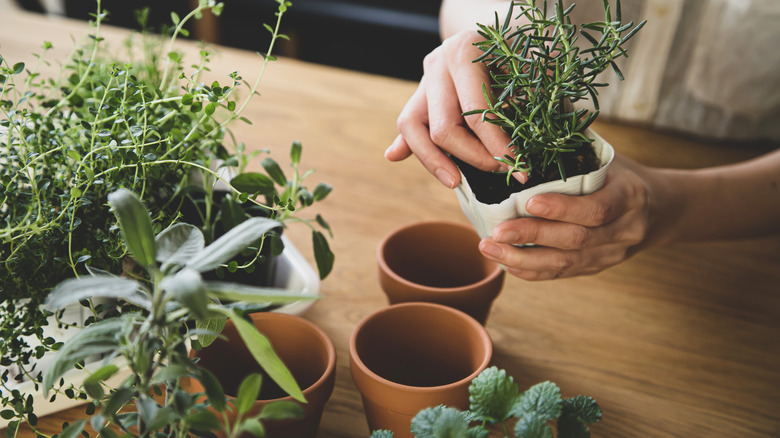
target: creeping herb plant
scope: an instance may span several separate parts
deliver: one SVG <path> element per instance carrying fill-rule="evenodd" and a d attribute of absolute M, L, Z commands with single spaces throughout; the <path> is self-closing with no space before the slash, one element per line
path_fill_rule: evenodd
<path fill-rule="evenodd" d="M 590 436 L 589 426 L 600 421 L 602 413 L 597 403 L 590 397 L 580 395 L 566 399 L 562 398 L 558 386 L 551 382 L 543 382 L 533 386 L 521 394 L 512 377 L 496 367 L 486 369 L 473 380 L 469 388 L 470 396 L 470 411 L 463 411 L 442 405 L 421 410 L 412 420 L 411 429 L 416 438 L 487 438 L 492 430 L 501 431 L 505 437 L 526 438 L 553 438 L 553 422 L 559 438 L 586 438 Z M 370 438 L 392 438 L 392 433 L 388 431 L 374 431 Z"/>

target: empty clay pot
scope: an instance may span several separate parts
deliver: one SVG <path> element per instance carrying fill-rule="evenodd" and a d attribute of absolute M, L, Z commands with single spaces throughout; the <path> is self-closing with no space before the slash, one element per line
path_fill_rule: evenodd
<path fill-rule="evenodd" d="M 453 308 L 433 303 L 416 302 L 392 305 L 368 315 L 354 328 L 349 345 L 352 378 L 361 396 L 370 431 L 382 429 L 393 431 L 396 438 L 411 437 L 410 427 L 412 418 L 422 409 L 443 404 L 465 410 L 469 407 L 469 386 L 472 379 L 488 366 L 492 355 L 492 344 L 486 329 L 470 316 Z"/>
<path fill-rule="evenodd" d="M 493 301 L 503 288 L 505 273 L 498 264 L 485 258 L 478 249 L 480 238 L 471 226 L 448 221 L 429 221 L 409 224 L 394 230 L 380 241 L 377 251 L 380 284 L 388 298 L 390 304 L 415 301 L 433 302 L 456 308 L 467 313 L 484 325 Z"/>
<path fill-rule="evenodd" d="M 251 318 L 258 330 L 268 338 L 275 351 L 289 369 L 302 390 L 307 403 L 301 404 L 305 417 L 298 419 L 263 421 L 267 438 L 285 438 L 289 437 L 312 438 L 316 436 L 324 406 L 332 393 L 335 381 L 336 352 L 333 343 L 321 329 L 309 321 L 297 316 L 272 312 L 251 313 Z M 265 374 L 247 349 L 232 323 L 229 319 L 222 333 L 227 339 L 218 339 L 206 348 L 192 354 L 200 359 L 199 365 L 213 373 L 222 385 L 226 395 L 235 396 L 241 381 L 251 373 Z M 260 398 L 248 415 L 255 415 L 268 403 L 278 400 L 292 400 L 267 376 L 263 380 Z M 190 386 L 194 392 L 203 392 L 203 388 L 197 380 L 190 378 Z"/>

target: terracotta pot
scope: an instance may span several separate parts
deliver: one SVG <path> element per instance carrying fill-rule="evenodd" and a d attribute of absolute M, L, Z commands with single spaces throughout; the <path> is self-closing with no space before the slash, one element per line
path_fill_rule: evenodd
<path fill-rule="evenodd" d="M 461 173 L 461 183 L 455 190 L 459 202 L 464 213 L 482 238 L 489 237 L 497 225 L 507 220 L 532 216 L 526 210 L 525 205 L 532 196 L 542 193 L 560 193 L 570 195 L 580 195 L 592 193 L 599 189 L 604 185 L 608 168 L 614 157 L 614 148 L 593 130 L 587 129 L 585 133 L 587 137 L 594 139 L 592 146 L 601 163 L 601 168 L 587 174 L 570 177 L 566 181 L 560 180 L 548 182 L 514 193 L 508 198 L 497 204 L 488 204 L 478 201 L 466 177 Z"/>
<path fill-rule="evenodd" d="M 498 264 L 485 258 L 478 250 L 480 239 L 476 232 L 469 225 L 444 221 L 415 222 L 394 230 L 380 241 L 377 251 L 380 284 L 390 304 L 415 301 L 433 302 L 453 307 L 467 313 L 484 325 L 494 300 L 503 288 L 505 273 Z"/>
<path fill-rule="evenodd" d="M 486 329 L 475 320 L 459 310 L 433 303 L 416 302 L 392 305 L 368 315 L 356 327 L 351 335 L 349 347 L 352 379 L 361 395 L 370 431 L 382 429 L 393 431 L 396 438 L 411 437 L 410 426 L 412 418 L 422 409 L 443 404 L 464 410 L 469 408 L 469 386 L 472 379 L 488 366 L 492 355 L 492 344 Z"/>
<path fill-rule="evenodd" d="M 324 406 L 332 393 L 335 381 L 336 352 L 333 343 L 321 329 L 312 323 L 298 316 L 271 312 L 251 313 L 251 318 L 258 330 L 268 338 L 276 352 L 291 372 L 302 390 L 308 403 L 302 404 L 304 415 L 302 419 L 263 421 L 267 438 L 308 437 L 312 438 L 316 436 Z M 226 395 L 235 396 L 242 380 L 251 373 L 264 374 L 244 344 L 231 321 L 228 321 L 222 333 L 228 340 L 218 339 L 208 347 L 191 355 L 201 358 L 199 364 L 214 374 L 222 385 Z M 268 403 L 279 400 L 292 400 L 269 378 L 264 378 L 260 398 L 248 415 L 255 415 Z M 190 379 L 190 386 L 193 392 L 202 392 L 203 388 L 197 380 Z"/>

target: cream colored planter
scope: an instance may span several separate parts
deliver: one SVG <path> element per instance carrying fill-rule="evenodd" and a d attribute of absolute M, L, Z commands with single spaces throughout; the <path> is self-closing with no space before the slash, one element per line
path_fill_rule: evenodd
<path fill-rule="evenodd" d="M 542 193 L 560 193 L 570 195 L 581 195 L 591 193 L 599 189 L 604 185 L 608 168 L 614 157 L 614 148 L 594 131 L 588 129 L 585 134 L 594 140 L 592 144 L 601 163 L 601 167 L 593 172 L 568 178 L 565 182 L 561 180 L 548 182 L 513 194 L 499 204 L 486 204 L 477 200 L 466 178 L 461 174 L 461 183 L 455 190 L 458 199 L 463 211 L 481 237 L 485 238 L 491 236 L 493 230 L 498 224 L 511 219 L 526 217 L 533 217 L 525 209 L 526 202 L 533 196 Z"/>

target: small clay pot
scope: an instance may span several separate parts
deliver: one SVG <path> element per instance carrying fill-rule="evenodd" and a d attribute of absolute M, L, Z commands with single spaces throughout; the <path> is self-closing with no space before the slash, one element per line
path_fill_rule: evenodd
<path fill-rule="evenodd" d="M 260 312 L 251 314 L 252 321 L 261 333 L 267 337 L 276 352 L 288 368 L 301 388 L 307 403 L 301 405 L 305 415 L 300 419 L 263 421 L 267 438 L 312 438 L 316 436 L 324 406 L 333 391 L 335 380 L 336 350 L 330 338 L 316 325 L 298 316 L 273 312 Z M 259 399 L 247 415 L 255 415 L 268 403 L 280 400 L 295 400 L 283 392 L 262 370 L 244 344 L 231 321 L 229 319 L 221 334 L 228 339 L 218 339 L 202 351 L 192 352 L 192 356 L 200 358 L 199 365 L 213 373 L 222 385 L 226 395 L 234 397 L 242 380 L 251 373 L 260 373 L 264 375 Z M 196 379 L 188 379 L 192 392 L 203 392 L 203 388 Z"/>
<path fill-rule="evenodd" d="M 370 431 L 383 429 L 392 431 L 396 438 L 412 437 L 410 430 L 411 420 L 420 410 L 442 404 L 465 410 L 469 407 L 469 386 L 472 379 L 488 366 L 492 355 L 492 342 L 485 328 L 470 316 L 453 308 L 433 303 L 416 302 L 391 305 L 368 315 L 358 324 L 351 335 L 349 347 L 352 379 L 361 396 Z"/>
<path fill-rule="evenodd" d="M 480 238 L 470 225 L 445 221 L 428 221 L 409 224 L 396 229 L 382 239 L 377 249 L 380 285 L 391 304 L 416 301 L 432 302 L 456 308 L 470 315 L 484 325 L 494 300 L 503 288 L 505 273 L 498 264 L 485 258 L 478 249 Z"/>

